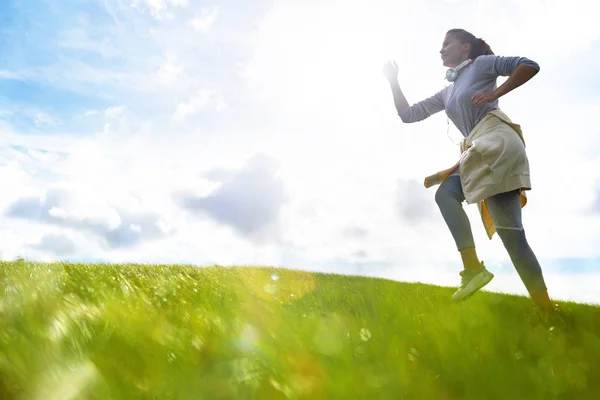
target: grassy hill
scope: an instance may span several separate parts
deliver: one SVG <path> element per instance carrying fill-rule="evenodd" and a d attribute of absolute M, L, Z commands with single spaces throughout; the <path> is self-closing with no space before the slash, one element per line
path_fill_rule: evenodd
<path fill-rule="evenodd" d="M 563 317 L 545 320 L 534 313 L 529 298 L 481 292 L 462 304 L 453 304 L 449 299 L 454 289 L 421 284 L 408 284 L 379 279 L 304 272 L 274 268 L 104 265 L 21 263 L 0 263 L 0 398 L 41 400 L 102 399 L 542 399 L 597 399 L 600 394 L 600 307 L 560 302 Z"/>

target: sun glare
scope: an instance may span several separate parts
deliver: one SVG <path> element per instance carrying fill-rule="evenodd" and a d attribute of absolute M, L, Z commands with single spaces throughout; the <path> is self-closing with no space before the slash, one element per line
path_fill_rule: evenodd
<path fill-rule="evenodd" d="M 297 9 L 299 15 L 274 15 L 271 21 L 282 20 L 287 24 L 272 23 L 263 31 L 255 61 L 249 67 L 249 73 L 263 75 L 261 80 L 262 88 L 274 94 L 278 102 L 295 109 L 321 110 L 331 112 L 336 108 L 347 112 L 361 102 L 389 101 L 389 98 L 380 99 L 372 93 L 379 93 L 383 77 L 381 71 L 382 64 L 390 54 L 389 37 L 375 10 L 366 10 L 350 4 L 344 5 L 333 2 L 319 8 L 319 16 L 311 15 L 302 15 L 302 8 Z"/>

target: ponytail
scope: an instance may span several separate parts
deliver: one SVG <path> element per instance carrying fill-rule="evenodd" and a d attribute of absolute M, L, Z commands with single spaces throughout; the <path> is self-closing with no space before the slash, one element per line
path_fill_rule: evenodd
<path fill-rule="evenodd" d="M 477 38 L 474 43 L 471 43 L 472 46 L 470 51 L 469 58 L 474 59 L 479 56 L 482 55 L 494 55 L 493 51 L 492 51 L 490 46 L 482 39 L 481 38 Z"/>

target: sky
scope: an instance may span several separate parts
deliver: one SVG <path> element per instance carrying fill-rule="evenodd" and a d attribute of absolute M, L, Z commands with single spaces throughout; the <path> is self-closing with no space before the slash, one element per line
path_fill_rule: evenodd
<path fill-rule="evenodd" d="M 556 1 L 548 0 L 429 0 L 415 1 L 385 0 L 224 0 L 216 1 L 174 0 L 5 0 L 0 3 L 0 205 L 0 258 L 5 260 L 161 263 L 165 264 L 270 266 L 457 286 L 463 264 L 434 200 L 435 188 L 423 188 L 424 177 L 452 165 L 458 158 L 459 133 L 442 112 L 416 124 L 403 124 L 396 113 L 388 84 L 380 71 L 385 61 L 395 59 L 399 65 L 399 82 L 410 104 L 435 94 L 447 84 L 439 52 L 446 30 L 461 27 L 486 40 L 497 55 L 529 57 L 542 67 L 538 76 L 499 100 L 501 109 L 523 128 L 533 182 L 523 216 L 527 238 L 542 265 L 552 298 L 600 304 L 600 127 L 594 119 L 600 109 L 600 26 L 595 19 L 600 6 L 591 0 Z M 475 205 L 466 205 L 480 258 L 496 276 L 486 290 L 518 294 L 527 293 L 497 235 L 488 240 Z"/>

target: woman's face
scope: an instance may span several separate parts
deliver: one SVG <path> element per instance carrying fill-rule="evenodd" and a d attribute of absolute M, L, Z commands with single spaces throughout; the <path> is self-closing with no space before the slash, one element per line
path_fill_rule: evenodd
<path fill-rule="evenodd" d="M 469 48 L 469 43 L 461 44 L 452 34 L 446 35 L 440 52 L 442 59 L 443 65 L 450 68 L 454 68 L 460 64 L 460 63 L 468 58 Z"/>

